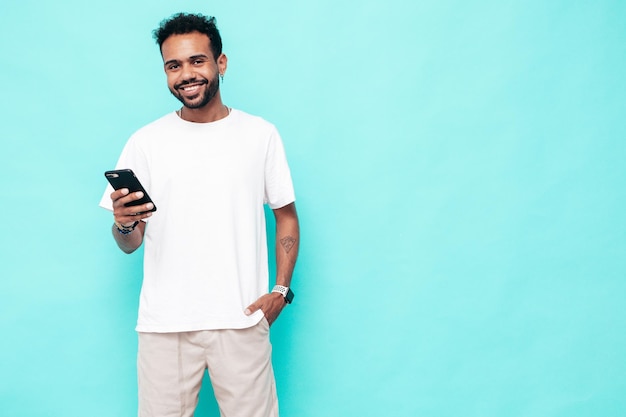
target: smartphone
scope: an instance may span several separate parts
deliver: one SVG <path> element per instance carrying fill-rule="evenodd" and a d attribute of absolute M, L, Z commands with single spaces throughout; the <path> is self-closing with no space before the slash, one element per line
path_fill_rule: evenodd
<path fill-rule="evenodd" d="M 140 191 L 145 195 L 140 199 L 125 204 L 126 207 L 131 206 L 142 205 L 152 201 L 154 207 L 148 211 L 156 212 L 156 207 L 140 182 L 131 169 L 123 169 L 119 170 L 105 171 L 105 176 L 113 188 L 116 190 L 123 188 L 127 188 L 130 193 Z M 145 212 L 141 212 L 136 214 L 141 214 Z"/>

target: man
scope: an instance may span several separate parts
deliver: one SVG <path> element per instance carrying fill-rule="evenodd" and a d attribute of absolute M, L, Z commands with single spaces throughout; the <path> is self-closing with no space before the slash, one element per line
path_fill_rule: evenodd
<path fill-rule="evenodd" d="M 218 85 L 227 68 L 227 57 L 222 52 L 221 38 L 214 19 L 199 15 L 181 13 L 163 21 L 154 36 L 160 48 L 169 90 L 182 104 L 181 108 L 147 125 L 132 135 L 121 154 L 117 168 L 131 168 L 159 209 L 152 213 L 152 203 L 131 207 L 125 205 L 142 197 L 142 193 L 107 189 L 100 204 L 114 213 L 113 237 L 122 251 L 132 254 L 145 240 L 144 271 L 137 327 L 139 342 L 138 361 L 139 415 L 155 417 L 193 416 L 204 371 L 208 370 L 222 417 L 266 417 L 279 415 L 269 341 L 269 327 L 294 296 L 289 288 L 300 242 L 293 187 L 280 136 L 274 126 L 262 119 L 223 105 Z M 276 221 L 276 287 L 268 293 L 268 274 L 264 203 L 273 209 Z"/>

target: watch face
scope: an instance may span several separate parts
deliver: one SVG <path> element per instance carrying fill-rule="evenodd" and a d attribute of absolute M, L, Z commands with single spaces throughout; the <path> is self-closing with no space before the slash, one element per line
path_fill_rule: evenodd
<path fill-rule="evenodd" d="M 288 289 L 287 294 L 286 293 L 285 298 L 286 302 L 290 304 L 292 301 L 294 297 L 294 293 L 290 290 L 292 289 Z"/>

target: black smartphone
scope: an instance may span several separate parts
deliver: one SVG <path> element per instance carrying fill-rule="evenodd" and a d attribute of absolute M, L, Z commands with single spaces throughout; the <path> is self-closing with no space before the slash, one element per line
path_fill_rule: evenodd
<path fill-rule="evenodd" d="M 105 171 L 105 176 L 113 188 L 116 190 L 123 188 L 127 188 L 130 193 L 140 191 L 145 195 L 140 199 L 125 204 L 126 207 L 131 206 L 142 205 L 152 201 L 154 207 L 148 211 L 156 212 L 156 207 L 140 182 L 131 169 L 123 169 L 119 170 Z M 142 212 L 137 214 L 142 214 Z"/>

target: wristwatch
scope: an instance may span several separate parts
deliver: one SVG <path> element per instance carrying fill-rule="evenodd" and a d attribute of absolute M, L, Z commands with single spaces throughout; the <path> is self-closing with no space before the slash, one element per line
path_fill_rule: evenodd
<path fill-rule="evenodd" d="M 274 293 L 279 293 L 283 296 L 285 301 L 287 304 L 291 304 L 294 297 L 294 294 L 289 287 L 287 287 L 279 285 L 275 285 L 271 292 Z"/>

